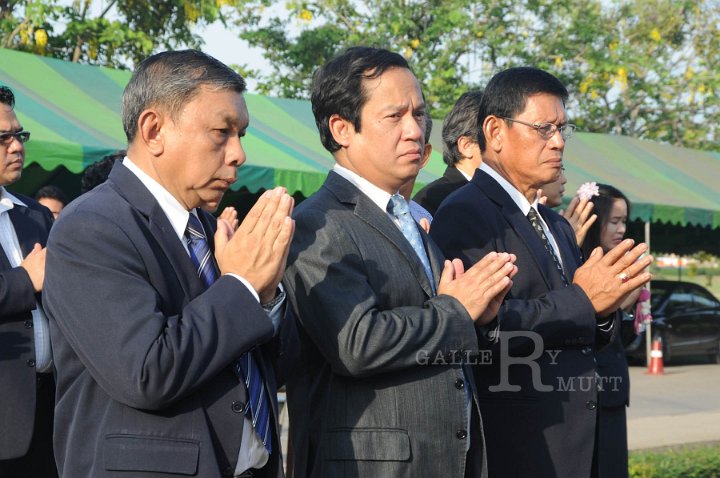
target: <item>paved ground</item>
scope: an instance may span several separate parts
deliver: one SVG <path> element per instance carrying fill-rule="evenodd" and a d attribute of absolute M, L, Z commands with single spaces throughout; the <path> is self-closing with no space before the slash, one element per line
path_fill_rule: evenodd
<path fill-rule="evenodd" d="M 628 419 L 629 449 L 651 448 L 707 441 L 720 441 L 720 365 L 705 364 L 700 362 L 686 362 L 680 365 L 666 366 L 664 376 L 647 376 L 645 367 L 637 366 L 630 366 L 631 390 L 630 408 L 628 410 Z"/>

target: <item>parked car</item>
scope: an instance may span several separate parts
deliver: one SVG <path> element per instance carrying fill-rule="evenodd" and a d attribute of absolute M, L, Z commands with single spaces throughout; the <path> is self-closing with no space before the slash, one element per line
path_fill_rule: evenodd
<path fill-rule="evenodd" d="M 705 355 L 714 363 L 720 363 L 720 301 L 704 287 L 693 283 L 680 281 L 652 280 L 651 285 L 651 311 L 653 318 L 651 332 L 653 337 L 660 337 L 662 341 L 663 358 L 664 362 L 683 356 L 692 356 Z M 626 348 L 626 356 L 633 359 L 645 359 L 646 351 L 645 333 L 643 330 Z"/>

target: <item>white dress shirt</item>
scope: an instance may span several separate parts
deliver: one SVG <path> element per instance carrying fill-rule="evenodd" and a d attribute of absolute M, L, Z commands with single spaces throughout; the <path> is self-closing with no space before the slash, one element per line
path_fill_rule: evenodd
<path fill-rule="evenodd" d="M 184 236 L 190 213 L 161 185 L 143 171 L 126 156 L 122 162 L 143 184 L 155 198 L 170 222 L 179 240 L 189 255 L 189 251 Z M 255 432 L 251 419 L 245 416 L 240 448 L 235 472 L 236 476 L 251 468 L 262 468 L 268 461 L 269 455 L 261 440 Z M 268 312 L 276 332 L 283 315 L 285 301 L 283 300 Z M 259 295 L 247 280 L 236 274 L 228 274 L 240 280 L 259 302 Z M 197 215 L 193 209 L 193 214 Z"/>
<path fill-rule="evenodd" d="M 25 203 L 8 192 L 4 187 L 0 187 L 0 243 L 10 263 L 13 268 L 19 267 L 23 260 L 22 252 L 15 229 L 9 216 L 8 211 L 17 205 L 27 207 Z M 34 334 L 36 371 L 40 373 L 47 373 L 52 371 L 52 354 L 49 333 L 49 323 L 41 306 L 38 302 L 32 311 L 33 329 Z"/>

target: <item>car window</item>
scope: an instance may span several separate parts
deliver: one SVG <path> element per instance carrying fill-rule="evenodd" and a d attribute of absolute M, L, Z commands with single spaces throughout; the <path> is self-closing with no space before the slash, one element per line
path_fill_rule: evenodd
<path fill-rule="evenodd" d="M 689 309 L 693 307 L 693 295 L 686 287 L 677 287 L 671 294 L 668 299 L 665 309 L 667 314 L 675 313 L 680 311 Z"/>
<path fill-rule="evenodd" d="M 692 290 L 693 308 L 712 308 L 717 307 L 720 305 L 713 295 L 706 290 L 702 288 L 698 287 L 693 287 Z"/>

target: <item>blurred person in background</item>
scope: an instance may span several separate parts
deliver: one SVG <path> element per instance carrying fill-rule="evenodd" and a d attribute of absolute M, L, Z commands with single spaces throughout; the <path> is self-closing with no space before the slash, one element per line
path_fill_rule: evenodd
<path fill-rule="evenodd" d="M 46 185 L 39 189 L 34 197 L 39 203 L 48 208 L 53 215 L 53 216 L 56 221 L 60 213 L 68 201 L 64 192 L 56 186 L 52 185 Z"/>
<path fill-rule="evenodd" d="M 627 422 L 626 408 L 629 404 L 629 379 L 628 366 L 624 351 L 624 345 L 634 337 L 632 318 L 641 293 L 648 295 L 645 287 L 632 292 L 621 305 L 623 312 L 622 333 L 616 335 L 610 346 L 600 351 L 596 355 L 600 380 L 603 385 L 599 392 L 598 425 L 596 431 L 598 478 L 619 478 L 628 476 Z M 603 184 L 586 183 L 580 187 L 580 194 L 575 199 L 582 196 L 582 200 L 591 199 L 597 219 L 589 229 L 582 247 L 584 257 L 588 257 L 594 248 L 600 246 L 605 254 L 623 241 L 627 230 L 626 225 L 630 212 L 630 202 L 622 192 L 612 186 Z"/>

